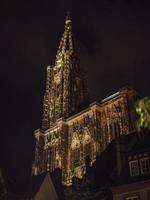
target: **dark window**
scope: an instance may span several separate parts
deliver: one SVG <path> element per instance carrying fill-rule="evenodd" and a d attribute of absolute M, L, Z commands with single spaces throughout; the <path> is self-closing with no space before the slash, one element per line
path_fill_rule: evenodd
<path fill-rule="evenodd" d="M 74 150 L 73 153 L 73 163 L 74 167 L 78 167 L 80 164 L 80 149 L 78 148 Z"/>
<path fill-rule="evenodd" d="M 60 93 L 60 85 L 57 85 L 57 90 L 56 88 L 57 93 L 57 97 L 59 97 Z"/>
<path fill-rule="evenodd" d="M 138 176 L 139 174 L 139 167 L 138 160 L 132 160 L 134 161 L 130 161 L 129 164 L 130 172 L 130 176 Z"/>
<path fill-rule="evenodd" d="M 141 158 L 140 161 L 141 173 L 144 174 L 150 173 L 150 162 L 148 157 L 144 157 L 146 158 Z"/>
<path fill-rule="evenodd" d="M 84 146 L 85 152 L 85 157 L 90 155 L 91 153 L 91 143 L 89 143 Z"/>

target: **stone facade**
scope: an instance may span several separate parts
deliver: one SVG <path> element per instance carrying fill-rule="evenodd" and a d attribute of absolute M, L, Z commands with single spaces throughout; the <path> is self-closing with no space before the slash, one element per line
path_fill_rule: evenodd
<path fill-rule="evenodd" d="M 136 116 L 133 105 L 137 97 L 136 91 L 129 87 L 125 87 L 121 89 L 116 93 L 104 99 L 100 102 L 93 102 L 92 104 L 88 104 L 88 94 L 85 82 L 84 82 L 77 57 L 76 51 L 74 47 L 71 30 L 71 21 L 69 17 L 67 17 L 65 23 L 65 28 L 56 57 L 55 66 L 53 67 L 47 67 L 47 73 L 46 90 L 44 98 L 42 129 L 35 130 L 36 145 L 35 150 L 35 157 L 32 168 L 32 174 L 37 175 L 46 171 L 52 171 L 56 168 L 62 168 L 62 182 L 66 185 L 71 185 L 73 176 L 81 178 L 86 174 L 87 165 L 91 165 L 95 160 L 97 155 L 104 151 L 108 144 L 114 139 L 122 135 L 126 135 L 135 130 L 135 122 Z"/>

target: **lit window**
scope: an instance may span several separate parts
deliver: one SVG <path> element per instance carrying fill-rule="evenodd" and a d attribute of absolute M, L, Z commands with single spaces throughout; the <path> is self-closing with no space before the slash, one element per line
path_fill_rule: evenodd
<path fill-rule="evenodd" d="M 74 167 L 78 167 L 80 164 L 80 149 L 78 148 L 74 150 L 73 153 L 73 163 Z"/>
<path fill-rule="evenodd" d="M 137 196 L 130 196 L 132 197 L 127 197 L 126 200 L 139 200 L 139 197 Z"/>
<path fill-rule="evenodd" d="M 133 160 L 135 161 L 131 161 L 129 162 L 130 172 L 130 176 L 138 176 L 139 174 L 139 167 L 138 160 Z"/>
<path fill-rule="evenodd" d="M 141 173 L 144 174 L 150 173 L 150 162 L 148 157 L 144 157 L 146 158 L 141 158 L 140 161 Z"/>

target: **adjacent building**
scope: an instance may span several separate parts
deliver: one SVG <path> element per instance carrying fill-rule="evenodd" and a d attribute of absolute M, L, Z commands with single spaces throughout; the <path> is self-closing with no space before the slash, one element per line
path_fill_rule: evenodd
<path fill-rule="evenodd" d="M 139 133 L 135 133 L 131 136 L 123 140 L 127 140 L 124 144 L 124 149 L 126 149 L 122 155 L 120 156 L 124 156 L 125 160 L 125 161 L 122 165 L 122 171 L 119 178 L 121 180 L 116 185 L 112 187 L 113 194 L 114 196 L 114 200 L 118 200 L 122 199 L 129 200 L 149 200 L 150 198 L 150 131 L 146 130 L 145 130 Z"/>
<path fill-rule="evenodd" d="M 150 131 L 146 130 L 141 131 L 143 132 L 134 132 L 128 135 L 124 135 L 112 141 L 101 155 L 97 157 L 96 161 L 91 168 L 92 182 L 95 188 L 99 189 L 106 188 L 112 191 L 113 197 L 114 200 L 150 200 Z"/>
<path fill-rule="evenodd" d="M 50 200 L 48 199 L 55 200 L 64 200 L 64 194 L 63 187 L 61 181 L 61 170 L 59 169 L 55 169 L 55 171 L 51 172 L 46 172 L 41 174 L 37 176 L 32 176 L 24 178 L 22 178 L 14 180 L 8 180 L 7 183 L 8 192 L 6 198 L 8 200 Z"/>

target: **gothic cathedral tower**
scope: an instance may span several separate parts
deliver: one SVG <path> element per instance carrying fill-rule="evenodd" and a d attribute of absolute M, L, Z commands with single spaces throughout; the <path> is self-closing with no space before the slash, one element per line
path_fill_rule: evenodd
<path fill-rule="evenodd" d="M 35 130 L 36 145 L 35 148 L 35 156 L 32 167 L 32 174 L 37 175 L 47 171 L 52 171 L 59 167 L 62 171 L 62 181 L 64 185 L 72 185 L 72 178 L 75 177 L 81 178 L 86 174 L 87 166 L 91 166 L 95 160 L 97 154 L 101 154 L 112 140 L 115 139 L 121 135 L 126 135 L 135 130 L 135 122 L 136 116 L 133 107 L 133 105 L 137 95 L 135 90 L 130 87 L 124 87 L 114 94 L 98 102 L 93 102 L 92 104 L 88 104 L 88 95 L 86 86 L 83 79 L 75 46 L 72 36 L 72 22 L 68 14 L 65 23 L 65 29 L 59 45 L 55 61 L 55 66 L 47 66 L 46 92 L 45 90 L 43 109 L 42 129 Z"/>
<path fill-rule="evenodd" d="M 87 90 L 83 80 L 81 71 L 77 55 L 77 51 L 76 51 L 72 35 L 72 23 L 68 13 L 65 22 L 65 29 L 62 37 L 60 43 L 56 56 L 55 62 L 55 66 L 52 67 L 48 66 L 47 69 L 47 76 L 46 89 L 44 97 L 44 111 L 43 115 L 42 128 L 45 130 L 54 125 L 57 119 L 62 118 L 66 118 L 80 111 L 87 104 L 88 100 Z"/>

